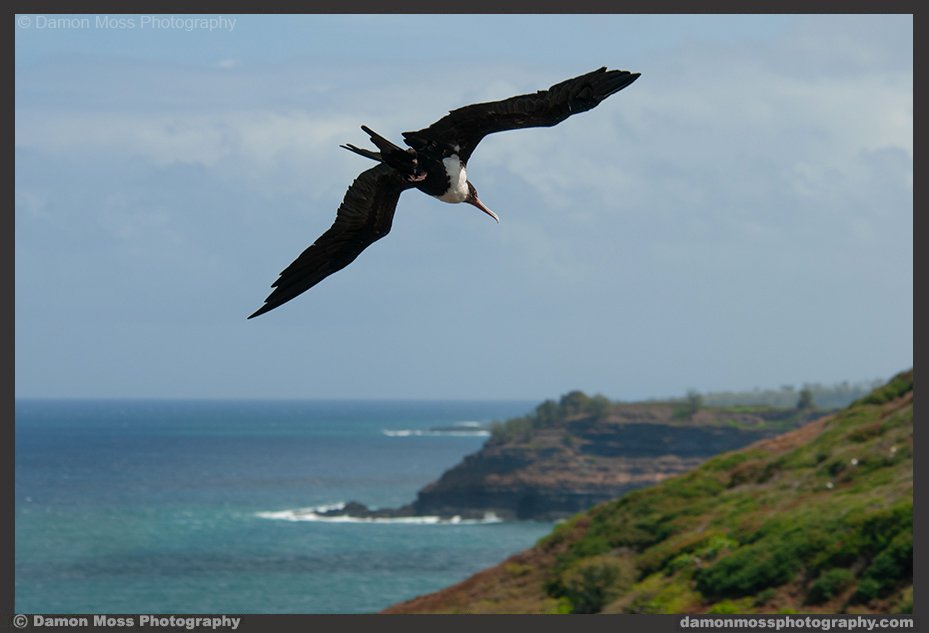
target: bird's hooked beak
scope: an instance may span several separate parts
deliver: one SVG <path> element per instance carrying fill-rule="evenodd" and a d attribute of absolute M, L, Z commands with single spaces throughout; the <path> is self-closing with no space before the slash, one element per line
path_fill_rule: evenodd
<path fill-rule="evenodd" d="M 468 196 L 464 201 L 476 207 L 494 219 L 499 224 L 499 217 L 478 198 L 476 188 L 469 182 L 467 182 L 469 191 Z"/>

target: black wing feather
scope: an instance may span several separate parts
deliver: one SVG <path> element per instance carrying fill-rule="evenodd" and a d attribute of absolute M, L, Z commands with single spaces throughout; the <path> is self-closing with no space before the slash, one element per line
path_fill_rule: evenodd
<path fill-rule="evenodd" d="M 380 164 L 361 173 L 350 186 L 339 208 L 333 225 L 282 272 L 276 282 L 272 285 L 275 289 L 267 298 L 264 305 L 247 318 L 253 318 L 276 308 L 306 291 L 330 275 L 350 264 L 366 248 L 389 233 L 399 196 L 404 190 L 411 187 L 396 171 L 387 165 Z"/>
<path fill-rule="evenodd" d="M 453 110 L 446 116 L 424 129 L 403 134 L 407 144 L 417 150 L 425 149 L 432 142 L 459 146 L 458 156 L 466 162 L 482 138 L 488 134 L 508 130 L 530 127 L 549 127 L 557 124 L 574 114 L 592 109 L 609 96 L 631 84 L 641 74 L 618 70 L 608 70 L 603 67 L 589 73 L 555 84 L 548 89 L 499 101 L 475 104 Z"/>

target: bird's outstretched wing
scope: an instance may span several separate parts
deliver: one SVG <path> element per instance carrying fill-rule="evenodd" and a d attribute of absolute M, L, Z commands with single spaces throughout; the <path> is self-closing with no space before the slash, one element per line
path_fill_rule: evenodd
<path fill-rule="evenodd" d="M 349 264 L 366 248 L 389 232 L 400 194 L 412 185 L 404 180 L 395 170 L 382 163 L 361 173 L 350 186 L 339 208 L 333 225 L 324 233 L 281 273 L 264 305 L 248 317 L 249 319 L 265 313 L 289 301 Z"/>
<path fill-rule="evenodd" d="M 508 130 L 530 127 L 549 127 L 557 124 L 574 114 L 592 109 L 608 97 L 629 85 L 638 78 L 641 74 L 620 70 L 608 70 L 604 67 L 589 73 L 555 84 L 548 89 L 499 101 L 475 104 L 456 109 L 428 127 L 415 132 L 407 132 L 402 134 L 408 145 L 417 150 L 425 149 L 432 143 L 440 143 L 449 146 L 459 146 L 458 154 L 461 160 L 466 162 L 482 138 L 488 134 Z"/>

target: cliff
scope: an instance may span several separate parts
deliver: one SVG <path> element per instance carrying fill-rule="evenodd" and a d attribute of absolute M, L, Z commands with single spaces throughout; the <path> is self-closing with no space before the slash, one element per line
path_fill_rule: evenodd
<path fill-rule="evenodd" d="M 533 414 L 497 426 L 485 446 L 420 491 L 412 507 L 417 515 L 444 515 L 481 516 L 489 512 L 506 519 L 561 519 L 631 490 L 660 482 L 668 477 L 688 471 L 711 456 L 746 445 L 818 417 L 823 412 L 759 408 L 717 408 L 694 411 L 682 410 L 680 404 L 612 404 L 573 391 L 556 404 L 551 401 L 539 406 Z"/>
<path fill-rule="evenodd" d="M 913 373 L 908 370 L 848 408 L 781 435 L 712 458 L 690 472 L 599 505 L 564 522 L 532 548 L 447 589 L 390 607 L 388 613 L 797 613 L 895 613 L 912 611 Z M 658 457 L 663 441 L 647 442 Z M 604 430 L 621 421 L 596 426 Z"/>
<path fill-rule="evenodd" d="M 412 503 L 400 508 L 372 510 L 357 502 L 322 514 L 364 517 L 430 516 L 480 518 L 490 514 L 506 519 L 553 520 L 563 518 L 625 493 L 687 471 L 715 455 L 794 428 L 825 413 L 814 409 L 781 409 L 761 406 L 747 407 L 704 407 L 697 402 L 639 403 L 621 404 L 574 390 L 557 401 L 542 402 L 531 414 L 493 425 L 492 435 L 481 449 L 444 473 L 439 479 L 423 488 Z"/>

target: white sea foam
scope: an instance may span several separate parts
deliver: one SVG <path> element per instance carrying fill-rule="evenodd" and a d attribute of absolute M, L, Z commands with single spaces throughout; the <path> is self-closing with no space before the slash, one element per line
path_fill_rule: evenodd
<path fill-rule="evenodd" d="M 266 519 L 296 522 L 304 521 L 313 522 L 344 523 L 416 524 L 425 525 L 462 525 L 499 523 L 503 520 L 494 513 L 486 513 L 482 519 L 464 519 L 458 515 L 448 518 L 436 516 L 420 516 L 380 518 L 374 517 L 330 516 L 319 514 L 327 509 L 341 509 L 345 504 L 331 504 L 333 505 L 275 511 L 257 512 L 255 516 Z"/>
<path fill-rule="evenodd" d="M 462 421 L 446 427 L 425 429 L 385 429 L 381 432 L 386 436 L 391 437 L 430 436 L 486 437 L 491 435 L 490 431 L 480 422 L 475 421 Z"/>
<path fill-rule="evenodd" d="M 489 431 L 482 429 L 478 429 L 470 430 L 466 429 L 458 430 L 432 430 L 410 429 L 386 429 L 381 432 L 386 436 L 393 437 L 426 436 L 436 436 L 485 437 L 490 435 Z"/>
<path fill-rule="evenodd" d="M 345 509 L 346 503 L 344 502 L 336 502 L 336 503 L 320 505 L 309 509 L 309 510 L 317 512 L 327 512 L 341 510 Z"/>

